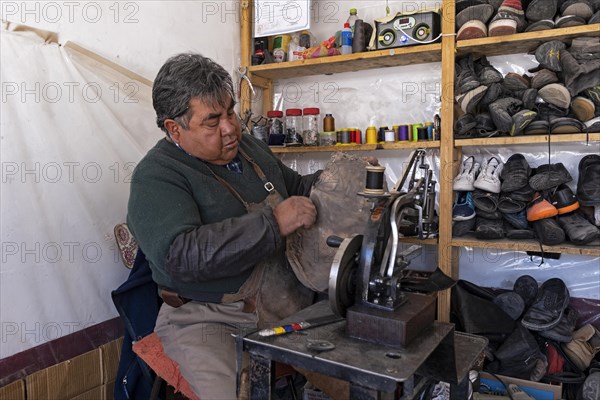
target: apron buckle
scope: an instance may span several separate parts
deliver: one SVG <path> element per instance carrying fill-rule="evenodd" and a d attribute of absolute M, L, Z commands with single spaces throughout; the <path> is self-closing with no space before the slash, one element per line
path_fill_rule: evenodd
<path fill-rule="evenodd" d="M 269 193 L 275 189 L 274 185 L 270 182 L 266 182 L 264 185 L 264 187 Z"/>

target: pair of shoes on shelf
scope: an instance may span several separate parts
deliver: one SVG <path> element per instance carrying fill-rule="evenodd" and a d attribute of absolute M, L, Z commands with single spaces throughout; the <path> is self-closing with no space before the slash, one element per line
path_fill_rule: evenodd
<path fill-rule="evenodd" d="M 484 3 L 471 5 L 463 9 L 457 8 L 456 22 L 458 27 L 457 40 L 475 39 L 490 36 L 495 36 L 508 35 L 523 31 L 527 26 L 521 0 L 504 0 L 497 10 L 493 5 Z M 457 6 L 462 1 L 458 0 Z"/>

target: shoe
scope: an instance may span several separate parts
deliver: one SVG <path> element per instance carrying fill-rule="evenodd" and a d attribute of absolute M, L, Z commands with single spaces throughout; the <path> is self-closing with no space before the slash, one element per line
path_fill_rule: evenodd
<path fill-rule="evenodd" d="M 582 386 L 581 392 L 582 394 L 581 400 L 596 400 L 600 398 L 600 371 L 596 371 L 590 372 L 590 373 L 585 380 Z"/>
<path fill-rule="evenodd" d="M 600 230 L 578 212 L 574 212 L 562 215 L 558 217 L 558 222 L 565 232 L 571 242 L 577 245 L 585 245 L 589 244 L 600 237 Z"/>
<path fill-rule="evenodd" d="M 522 96 L 521 99 L 523 103 L 523 108 L 529 110 L 533 110 L 535 107 L 536 102 L 538 95 L 538 90 L 533 88 L 529 88 L 524 91 Z M 537 117 L 537 113 L 536 111 L 536 115 Z"/>
<path fill-rule="evenodd" d="M 513 123 L 510 131 L 509 132 L 510 136 L 518 136 L 522 135 L 525 129 L 537 116 L 537 112 L 526 109 L 523 109 L 512 116 Z"/>
<path fill-rule="evenodd" d="M 586 21 L 592 16 L 593 12 L 592 6 L 590 4 L 587 0 L 567 0 L 561 5 L 560 10 L 561 15 L 574 15 L 580 17 Z"/>
<path fill-rule="evenodd" d="M 576 197 L 572 191 L 569 187 L 563 184 L 558 187 L 551 197 L 551 203 L 557 210 L 559 215 L 566 214 L 576 210 L 580 207 L 579 203 Z"/>
<path fill-rule="evenodd" d="M 525 90 L 530 87 L 530 81 L 526 78 L 518 73 L 510 72 L 504 77 L 503 85 L 508 91 L 515 92 Z"/>
<path fill-rule="evenodd" d="M 563 16 L 557 17 L 554 22 L 556 28 L 564 28 L 568 27 L 581 26 L 586 24 L 586 20 L 581 17 L 574 15 L 565 15 Z"/>
<path fill-rule="evenodd" d="M 475 233 L 475 237 L 479 239 L 490 240 L 496 239 L 500 239 L 504 238 L 504 229 L 502 220 L 493 220 L 482 218 L 478 216 L 476 219 Z"/>
<path fill-rule="evenodd" d="M 508 338 L 501 344 L 494 354 L 499 363 L 500 368 L 495 371 L 491 365 L 489 371 L 501 375 L 530 380 L 532 373 L 536 366 L 538 360 L 543 360 L 544 357 L 534 336 L 524 327 L 518 324 Z"/>
<path fill-rule="evenodd" d="M 530 229 L 518 229 L 511 226 L 505 226 L 505 232 L 506 238 L 513 240 L 526 240 L 535 239 L 535 232 Z"/>
<path fill-rule="evenodd" d="M 568 89 L 563 85 L 559 83 L 554 83 L 545 86 L 538 90 L 538 95 L 546 102 L 552 104 L 564 109 L 569 108 L 571 101 L 571 96 Z"/>
<path fill-rule="evenodd" d="M 600 23 L 600 10 L 598 11 L 596 11 L 588 21 L 587 23 L 591 25 L 591 24 L 595 24 Z"/>
<path fill-rule="evenodd" d="M 548 121 L 546 120 L 534 120 L 536 121 L 532 121 L 529 125 L 528 124 L 524 131 L 524 135 L 532 135 L 549 134 L 550 132 L 550 126 Z"/>
<path fill-rule="evenodd" d="M 568 50 L 571 55 L 578 61 L 582 61 L 587 60 L 600 58 L 600 37 L 579 37 L 573 39 L 570 46 Z"/>
<path fill-rule="evenodd" d="M 550 128 L 550 132 L 554 134 L 559 134 L 580 133 L 585 131 L 585 126 L 582 122 L 577 119 L 568 117 L 561 117 L 555 119 L 551 121 Z"/>
<path fill-rule="evenodd" d="M 526 202 L 528 203 L 534 199 L 536 193 L 535 192 L 530 186 L 528 183 L 527 185 L 520 189 L 518 189 L 510 193 L 510 196 L 513 200 Z"/>
<path fill-rule="evenodd" d="M 469 136 L 475 132 L 476 123 L 475 119 L 473 115 L 468 113 L 459 117 L 455 123 L 454 128 L 455 136 L 459 137 L 464 136 Z"/>
<path fill-rule="evenodd" d="M 537 166 L 536 173 L 531 176 L 529 183 L 532 189 L 539 191 L 547 190 L 565 183 L 572 181 L 572 177 L 562 163 L 557 163 L 555 164 L 545 164 L 538 167 Z"/>
<path fill-rule="evenodd" d="M 554 28 L 554 20 L 548 19 L 543 19 L 543 20 L 535 22 L 534 23 L 529 25 L 525 30 L 525 32 L 532 32 L 543 31 Z"/>
<path fill-rule="evenodd" d="M 573 339 L 562 347 L 571 362 L 572 361 L 582 372 L 590 366 L 591 362 L 595 356 L 600 350 L 600 333 L 592 324 L 586 324 L 573 333 Z"/>
<path fill-rule="evenodd" d="M 546 218 L 531 222 L 539 241 L 544 245 L 552 246 L 560 244 L 565 241 L 565 233 L 563 230 L 555 220 L 554 218 Z"/>
<path fill-rule="evenodd" d="M 542 68 L 545 68 L 555 72 L 559 72 L 562 71 L 562 67 L 560 58 L 561 52 L 566 49 L 566 45 L 562 42 L 557 40 L 555 40 L 544 43 L 537 48 L 535 52 L 535 57 L 538 62 Z"/>
<path fill-rule="evenodd" d="M 584 90 L 583 94 L 595 104 L 596 109 L 600 110 L 600 85 L 595 85 L 597 86 L 590 87 Z"/>
<path fill-rule="evenodd" d="M 571 105 L 571 110 L 581 122 L 585 122 L 590 120 L 594 118 L 595 110 L 595 106 L 593 102 L 589 99 L 585 97 L 581 96 L 577 96 L 572 100 Z"/>
<path fill-rule="evenodd" d="M 484 95 L 488 88 L 486 85 L 481 85 L 457 97 L 457 101 L 464 113 L 473 113 L 477 105 Z"/>
<path fill-rule="evenodd" d="M 565 117 L 570 114 L 568 109 L 561 108 L 549 103 L 536 103 L 536 110 L 538 113 L 538 120 L 544 120 L 550 122 L 557 118 Z"/>
<path fill-rule="evenodd" d="M 496 127 L 492 119 L 490 114 L 486 112 L 481 112 L 483 113 L 478 113 L 475 117 L 476 124 L 476 128 L 478 132 L 492 132 L 496 130 Z"/>
<path fill-rule="evenodd" d="M 526 209 L 527 203 L 522 201 L 518 201 L 511 198 L 510 193 L 505 193 L 503 192 L 500 197 L 498 203 L 498 209 L 501 213 L 506 214 L 513 214 L 518 213 Z"/>
<path fill-rule="evenodd" d="M 578 169 L 579 175 L 577 189 L 577 197 L 581 205 L 586 206 L 600 206 L 600 155 L 597 154 L 585 155 L 580 161 Z"/>
<path fill-rule="evenodd" d="M 600 58 L 595 58 L 587 60 L 583 60 L 580 62 L 573 57 L 570 52 L 564 50 L 563 55 L 561 52 L 560 60 L 563 72 L 562 78 L 563 78 L 564 85 L 569 91 L 572 97 L 587 89 L 600 85 L 600 75 L 597 70 L 600 70 Z"/>
<path fill-rule="evenodd" d="M 484 111 L 489 111 L 489 106 L 497 100 L 501 98 L 506 93 L 501 83 L 496 82 L 491 84 L 490 85 L 484 95 L 479 102 L 479 110 Z"/>
<path fill-rule="evenodd" d="M 497 209 L 491 212 L 484 210 L 481 209 L 476 207 L 476 212 L 477 216 L 481 217 L 481 218 L 493 220 L 502 220 L 502 213 Z"/>
<path fill-rule="evenodd" d="M 558 211 L 545 196 L 538 193 L 537 197 L 528 205 L 527 212 L 527 220 L 531 222 L 553 217 L 558 215 Z"/>
<path fill-rule="evenodd" d="M 515 153 L 509 157 L 504 166 L 501 177 L 503 181 L 501 187 L 502 192 L 511 192 L 522 188 L 528 184 L 531 173 L 531 167 L 523 155 L 519 153 Z"/>
<path fill-rule="evenodd" d="M 539 331 L 538 334 L 543 337 L 560 343 L 568 343 L 573 339 L 573 335 L 579 314 L 574 308 L 568 306 L 565 310 L 561 319 L 559 323 L 553 328 L 546 330 Z"/>
<path fill-rule="evenodd" d="M 513 213 L 507 213 L 503 212 L 502 215 L 505 221 L 512 227 L 523 230 L 530 228 L 527 220 L 526 213 L 525 209 L 521 209 L 523 210 Z"/>
<path fill-rule="evenodd" d="M 537 72 L 531 79 L 531 87 L 538 90 L 547 85 L 553 83 L 560 82 L 555 72 L 544 68 Z"/>
<path fill-rule="evenodd" d="M 488 34 L 490 37 L 508 35 L 521 32 L 526 28 L 525 14 L 522 8 L 521 0 L 504 0 L 502 4 L 499 8 L 496 14 L 492 19 L 489 25 Z"/>
<path fill-rule="evenodd" d="M 498 206 L 498 194 L 482 190 L 474 190 L 472 197 L 476 209 L 489 213 L 493 213 L 497 210 Z"/>
<path fill-rule="evenodd" d="M 491 65 L 485 56 L 482 56 L 474 63 L 475 71 L 481 84 L 489 86 L 494 83 L 502 82 L 503 76 L 501 72 Z"/>
<path fill-rule="evenodd" d="M 483 38 L 487 37 L 487 26 L 482 22 L 478 20 L 471 20 L 463 24 L 459 29 L 456 36 L 456 41 L 465 40 L 469 40 L 474 39 Z"/>
<path fill-rule="evenodd" d="M 477 21 L 481 22 L 484 26 L 488 22 L 495 10 L 490 4 L 477 4 L 466 8 L 460 12 L 456 13 L 455 21 L 457 28 L 461 28 L 467 23 L 473 21 Z"/>
<path fill-rule="evenodd" d="M 557 11 L 558 0 L 532 0 L 526 9 L 525 15 L 528 21 L 535 22 L 547 19 L 552 19 L 555 15 Z"/>
<path fill-rule="evenodd" d="M 499 131 L 506 133 L 511 131 L 513 124 L 512 115 L 516 113 L 518 109 L 522 104 L 521 100 L 511 97 L 504 97 L 490 104 L 489 109 L 490 113 L 495 124 Z"/>
<path fill-rule="evenodd" d="M 525 308 L 525 303 L 522 297 L 518 294 L 514 292 L 505 292 L 498 295 L 493 299 L 493 303 L 500 307 L 501 309 L 515 321 L 520 318 Z"/>
<path fill-rule="evenodd" d="M 501 189 L 501 184 L 500 177 L 503 168 L 503 164 L 497 157 L 491 157 L 483 163 L 479 175 L 474 183 L 474 188 L 493 193 L 500 193 Z"/>
<path fill-rule="evenodd" d="M 474 218 L 468 220 L 460 221 L 453 222 L 452 231 L 453 237 L 460 237 L 474 231 L 476 219 Z"/>
<path fill-rule="evenodd" d="M 480 86 L 480 83 L 475 72 L 473 63 L 473 59 L 472 54 L 459 60 L 456 65 L 456 71 L 455 92 L 458 96 L 466 93 Z"/>
<path fill-rule="evenodd" d="M 519 294 L 523 299 L 527 308 L 531 306 L 536 298 L 538 293 L 538 284 L 536 280 L 532 276 L 528 275 L 521 275 L 515 282 L 513 286 L 513 291 Z"/>
<path fill-rule="evenodd" d="M 600 132 L 600 117 L 597 117 L 584 123 L 587 132 Z"/>
<path fill-rule="evenodd" d="M 457 14 L 461 12 L 467 8 L 480 4 L 483 4 L 488 2 L 485 0 L 456 0 L 455 3 L 455 11 Z"/>
<path fill-rule="evenodd" d="M 474 218 L 476 214 L 475 209 L 472 198 L 472 192 L 458 192 L 457 196 L 457 200 L 453 207 L 453 221 L 461 221 L 468 220 Z"/>
<path fill-rule="evenodd" d="M 543 283 L 540 288 L 537 296 L 533 303 L 526 311 L 520 323 L 526 328 L 533 331 L 539 331 L 551 329 L 559 324 L 565 310 L 569 304 L 570 297 L 569 292 L 564 282 L 559 278 L 551 278 Z"/>
<path fill-rule="evenodd" d="M 475 180 L 477 174 L 479 170 L 480 164 L 476 162 L 473 156 L 471 156 L 466 158 L 463 162 L 461 170 L 459 174 L 454 178 L 453 187 L 453 191 L 471 191 L 475 190 L 473 184 Z"/>

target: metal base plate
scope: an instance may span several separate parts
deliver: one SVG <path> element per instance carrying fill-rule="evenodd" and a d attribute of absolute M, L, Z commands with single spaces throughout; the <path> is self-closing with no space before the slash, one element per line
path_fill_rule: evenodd
<path fill-rule="evenodd" d="M 435 319 L 435 308 L 436 300 L 435 296 L 412 293 L 406 293 L 407 302 L 394 311 L 384 310 L 363 305 L 355 305 L 347 309 L 347 334 L 352 337 L 380 344 L 398 347 L 405 347 L 425 328 L 431 325 Z"/>

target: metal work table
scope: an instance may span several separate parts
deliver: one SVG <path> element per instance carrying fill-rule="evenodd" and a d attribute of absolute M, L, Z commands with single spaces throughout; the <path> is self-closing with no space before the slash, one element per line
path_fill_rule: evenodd
<path fill-rule="evenodd" d="M 350 382 L 350 399 L 373 400 L 380 399 L 382 394 L 402 393 L 402 399 L 410 399 L 416 394 L 425 377 L 451 383 L 451 398 L 456 399 L 467 399 L 468 372 L 475 365 L 487 343 L 485 338 L 454 332 L 453 324 L 435 322 L 425 330 L 405 348 L 395 348 L 352 338 L 345 334 L 346 321 L 342 320 L 331 324 L 276 336 L 262 337 L 255 332 L 244 337 L 238 336 L 238 348 L 250 354 L 250 364 L 251 400 L 269 400 L 273 377 L 272 362 L 279 362 L 319 373 Z M 298 322 L 311 318 L 332 314 L 329 303 L 322 301 L 282 321 L 282 324 Z M 312 340 L 326 340 L 336 345 L 333 350 L 319 352 L 307 349 L 307 344 Z"/>

